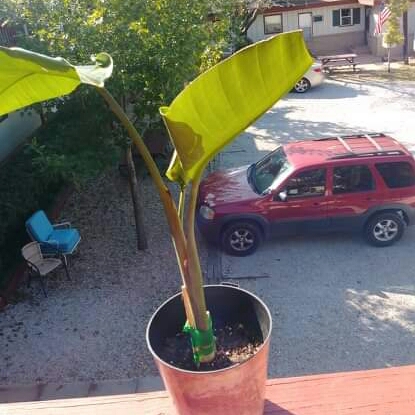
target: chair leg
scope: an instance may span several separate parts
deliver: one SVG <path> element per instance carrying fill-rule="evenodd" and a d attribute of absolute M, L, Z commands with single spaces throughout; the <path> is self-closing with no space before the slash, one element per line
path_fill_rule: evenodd
<path fill-rule="evenodd" d="M 27 273 L 27 288 L 30 288 L 32 279 L 32 272 L 29 270 Z"/>
<path fill-rule="evenodd" d="M 39 274 L 39 279 L 42 291 L 43 291 L 45 297 L 48 297 L 46 289 L 45 282 L 43 276 Z"/>
<path fill-rule="evenodd" d="M 73 281 L 72 280 L 70 276 L 68 268 L 67 263 L 66 261 L 63 261 L 63 264 L 67 278 L 69 281 Z"/>

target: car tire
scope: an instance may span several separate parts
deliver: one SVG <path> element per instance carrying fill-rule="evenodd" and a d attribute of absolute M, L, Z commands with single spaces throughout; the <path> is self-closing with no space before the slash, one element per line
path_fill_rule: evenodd
<path fill-rule="evenodd" d="M 365 231 L 368 242 L 373 245 L 379 247 L 390 246 L 399 240 L 403 235 L 405 227 L 405 223 L 402 217 L 397 213 L 390 212 L 378 214 L 367 223 Z"/>
<path fill-rule="evenodd" d="M 237 221 L 239 222 L 234 222 L 227 226 L 222 233 L 222 246 L 225 252 L 233 256 L 237 256 L 241 257 L 250 255 L 255 252 L 262 242 L 263 238 L 262 232 L 259 226 L 253 222 L 245 221 Z"/>
<path fill-rule="evenodd" d="M 294 87 L 294 91 L 298 93 L 304 93 L 308 91 L 311 87 L 311 83 L 310 82 L 307 78 L 303 77 L 296 83 Z"/>

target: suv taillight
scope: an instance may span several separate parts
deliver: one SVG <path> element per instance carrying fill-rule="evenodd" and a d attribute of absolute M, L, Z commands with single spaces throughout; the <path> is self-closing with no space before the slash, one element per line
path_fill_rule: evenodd
<path fill-rule="evenodd" d="M 317 73 L 320 73 L 322 71 L 320 67 L 318 68 L 314 68 L 313 71 Z"/>

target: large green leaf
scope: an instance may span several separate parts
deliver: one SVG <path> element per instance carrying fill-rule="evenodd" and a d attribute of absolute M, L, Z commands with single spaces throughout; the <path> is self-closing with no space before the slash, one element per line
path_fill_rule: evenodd
<path fill-rule="evenodd" d="M 82 83 L 85 83 L 100 87 L 104 87 L 104 81 L 112 74 L 112 59 L 108 54 L 102 53 L 96 56 L 94 65 L 80 66 L 74 66 L 62 58 L 53 58 L 18 48 L 12 48 L 0 47 L 0 116 L 32 104 L 71 93 L 76 88 Z"/>
<path fill-rule="evenodd" d="M 237 135 L 264 113 L 277 101 L 288 92 L 303 75 L 313 62 L 307 50 L 301 30 L 278 35 L 245 48 L 215 66 L 195 79 L 176 97 L 169 107 L 159 108 L 176 151 L 166 175 L 172 180 L 186 184 L 199 174 L 209 160 Z"/>

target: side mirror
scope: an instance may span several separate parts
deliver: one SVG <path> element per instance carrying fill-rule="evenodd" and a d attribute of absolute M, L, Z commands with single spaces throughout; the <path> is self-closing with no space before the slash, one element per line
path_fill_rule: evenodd
<path fill-rule="evenodd" d="M 287 191 L 285 190 L 280 192 L 279 192 L 276 197 L 275 199 L 280 201 L 285 202 L 287 199 Z"/>

